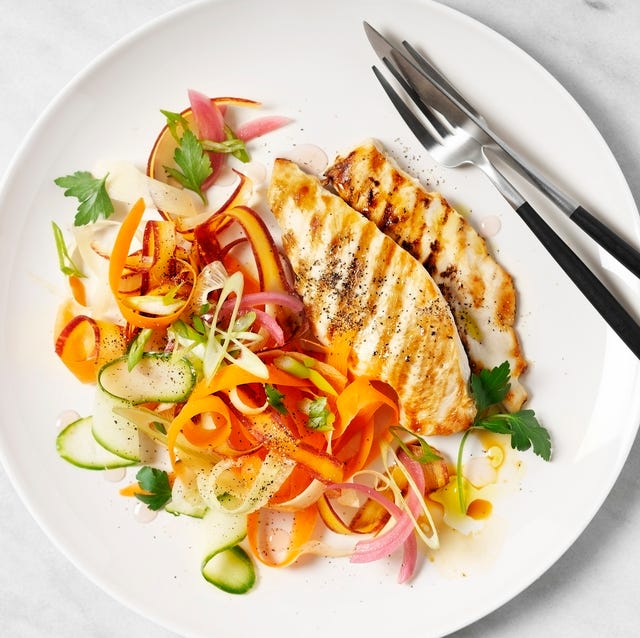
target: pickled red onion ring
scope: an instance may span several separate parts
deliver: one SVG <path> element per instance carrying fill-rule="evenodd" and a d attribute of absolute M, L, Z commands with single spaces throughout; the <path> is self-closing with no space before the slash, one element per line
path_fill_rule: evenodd
<path fill-rule="evenodd" d="M 391 554 L 404 543 L 413 531 L 413 523 L 410 517 L 404 512 L 402 512 L 395 525 L 386 532 L 372 538 L 360 541 L 356 544 L 353 555 L 350 562 L 361 563 L 375 561 Z"/>
<path fill-rule="evenodd" d="M 281 346 L 285 344 L 284 332 L 274 317 L 265 312 L 260 310 L 253 309 L 250 311 L 256 313 L 256 322 L 267 331 L 274 341 L 276 346 Z M 245 309 L 241 307 L 241 312 L 245 310 Z"/>
<path fill-rule="evenodd" d="M 398 583 L 402 584 L 411 579 L 414 574 L 417 563 L 417 539 L 415 534 L 411 534 L 406 538 L 404 545 L 403 558 L 400 570 L 398 576 Z"/>
<path fill-rule="evenodd" d="M 370 562 L 384 558 L 403 546 L 403 558 L 398 578 L 399 583 L 407 582 L 414 574 L 417 562 L 417 540 L 414 532 L 414 523 L 410 515 L 392 501 L 373 488 L 357 483 L 331 484 L 327 489 L 354 489 L 366 495 L 380 504 L 387 510 L 396 521 L 395 525 L 382 534 L 359 542 L 355 545 L 351 558 L 351 562 L 356 563 Z M 401 451 L 399 458 L 414 482 L 421 496 L 424 492 L 425 482 L 421 465 Z M 407 504 L 414 518 L 418 516 L 420 511 L 419 496 L 411 489 L 407 497 Z"/>
<path fill-rule="evenodd" d="M 413 528 L 412 522 L 407 514 L 392 501 L 373 488 L 359 483 L 338 483 L 327 486 L 328 491 L 334 489 L 341 490 L 352 489 L 364 494 L 384 507 L 397 522 L 386 534 L 356 543 L 350 562 L 356 563 L 369 562 L 381 559 L 389 555 L 402 544 Z"/>

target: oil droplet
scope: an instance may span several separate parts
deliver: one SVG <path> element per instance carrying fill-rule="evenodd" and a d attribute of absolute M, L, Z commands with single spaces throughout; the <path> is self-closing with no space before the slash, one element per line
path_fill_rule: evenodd
<path fill-rule="evenodd" d="M 461 511 L 457 481 L 456 476 L 452 476 L 447 485 L 437 490 L 430 495 L 430 498 L 443 506 L 444 510 L 443 519 L 447 526 L 458 531 L 462 534 L 467 535 L 475 532 L 480 529 L 482 524 Z M 467 498 L 467 501 L 476 499 L 480 493 L 480 490 L 476 489 L 465 479 L 463 479 L 463 488 Z"/>
<path fill-rule="evenodd" d="M 492 503 L 484 499 L 475 499 L 467 506 L 467 516 L 468 516 L 476 520 L 483 520 L 488 518 L 491 514 L 493 508 Z"/>
<path fill-rule="evenodd" d="M 509 435 L 503 434 L 499 434 L 487 431 L 479 431 L 478 437 L 487 455 L 491 458 L 495 457 L 499 459 L 502 454 L 502 461 L 506 458 L 505 448 L 510 449 L 510 439 Z M 498 448 L 495 450 L 492 448 Z"/>
<path fill-rule="evenodd" d="M 81 418 L 77 412 L 73 410 L 66 410 L 60 413 L 55 422 L 56 429 L 61 430 L 72 423 Z"/>
<path fill-rule="evenodd" d="M 112 469 L 104 470 L 103 474 L 103 478 L 107 481 L 116 483 L 121 481 L 125 478 L 126 474 L 126 468 L 114 468 Z"/>
<path fill-rule="evenodd" d="M 323 172 L 328 164 L 328 157 L 324 150 L 313 144 L 300 144 L 282 156 L 296 163 L 304 170 L 313 174 L 319 174 Z"/>
<path fill-rule="evenodd" d="M 140 502 L 135 505 L 134 510 L 134 517 L 138 523 L 149 523 L 156 518 L 158 512 L 154 510 L 149 509 L 144 503 Z"/>
<path fill-rule="evenodd" d="M 501 229 L 501 221 L 497 216 L 493 215 L 488 215 L 480 222 L 480 226 L 481 232 L 485 237 L 492 237 L 498 234 Z"/>

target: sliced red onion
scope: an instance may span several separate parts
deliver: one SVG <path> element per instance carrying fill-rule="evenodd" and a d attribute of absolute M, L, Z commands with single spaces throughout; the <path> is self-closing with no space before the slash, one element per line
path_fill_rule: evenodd
<path fill-rule="evenodd" d="M 234 132 L 238 138 L 245 142 L 263 135 L 279 128 L 291 122 L 293 119 L 283 116 L 264 116 L 252 120 L 238 126 Z"/>
<path fill-rule="evenodd" d="M 410 580 L 414 575 L 417 563 L 418 548 L 417 539 L 415 534 L 410 534 L 404 542 L 403 558 L 397 581 L 401 584 Z"/>
<path fill-rule="evenodd" d="M 330 485 L 327 489 L 353 489 L 362 493 L 381 504 L 396 520 L 396 524 L 386 533 L 357 543 L 351 558 L 351 562 L 358 563 L 375 561 L 388 556 L 400 546 L 413 529 L 413 523 L 408 515 L 392 501 L 373 488 L 357 483 L 342 483 Z"/>
<path fill-rule="evenodd" d="M 356 563 L 370 562 L 384 558 L 403 546 L 403 558 L 401 567 L 398 577 L 398 582 L 403 583 L 411 579 L 415 571 L 417 560 L 417 539 L 414 533 L 414 521 L 411 516 L 390 500 L 371 487 L 353 483 L 346 483 L 329 486 L 336 489 L 354 489 L 365 494 L 382 505 L 396 520 L 396 524 L 383 534 L 358 542 L 351 557 L 351 562 Z M 414 519 L 418 517 L 420 512 L 420 498 L 424 492 L 425 486 L 424 475 L 420 463 L 412 459 L 405 453 L 401 451 L 399 455 L 399 459 L 414 483 L 419 493 L 410 488 L 407 498 L 407 504 Z"/>
<path fill-rule="evenodd" d="M 188 94 L 191 108 L 198 132 L 198 138 L 219 142 L 225 140 L 224 127 L 224 117 L 222 112 L 218 106 L 207 96 L 194 90 L 189 90 Z M 226 160 L 226 156 L 223 154 L 211 152 L 208 154 L 213 171 L 211 176 L 202 184 L 202 189 L 205 190 L 211 186 L 217 177 L 220 168 Z"/>
<path fill-rule="evenodd" d="M 362 493 L 383 506 L 395 519 L 399 518 L 403 515 L 404 511 L 392 501 L 373 488 L 360 483 L 355 483 L 345 482 L 343 483 L 334 483 L 327 485 L 326 491 L 337 490 L 347 490 L 351 489 Z"/>
<path fill-rule="evenodd" d="M 419 491 L 420 495 L 423 495 L 425 490 L 425 479 L 423 470 L 421 464 L 412 458 L 402 450 L 400 450 L 398 456 L 400 462 L 404 465 Z"/>
<path fill-rule="evenodd" d="M 299 312 L 303 310 L 304 304 L 299 298 L 294 295 L 277 291 L 263 291 L 265 292 L 248 293 L 243 296 L 240 305 L 240 309 L 252 308 L 257 305 L 273 304 L 289 308 L 294 311 Z M 223 304 L 222 311 L 232 308 L 234 304 L 234 300 L 228 300 Z"/>
<path fill-rule="evenodd" d="M 351 562 L 360 563 L 375 561 L 389 555 L 398 549 L 412 533 L 414 529 L 412 519 L 403 511 L 400 518 L 396 519 L 396 524 L 386 532 L 372 538 L 360 541 L 356 544 L 354 554 L 352 555 Z"/>
<path fill-rule="evenodd" d="M 277 347 L 281 346 L 285 344 L 284 332 L 274 317 L 265 312 L 260 310 L 253 309 L 250 311 L 256 313 L 256 322 L 268 332 L 273 339 Z"/>

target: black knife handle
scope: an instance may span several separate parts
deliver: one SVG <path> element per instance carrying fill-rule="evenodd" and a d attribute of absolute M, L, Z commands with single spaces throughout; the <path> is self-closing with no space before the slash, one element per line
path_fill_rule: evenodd
<path fill-rule="evenodd" d="M 570 218 L 592 238 L 635 275 L 640 278 L 640 252 L 628 243 L 581 206 L 579 206 L 570 214 Z"/>
<path fill-rule="evenodd" d="M 526 201 L 515 210 L 521 218 L 541 242 L 564 271 L 610 326 L 635 355 L 640 359 L 640 326 L 605 286 L 568 246 L 538 214 Z"/>

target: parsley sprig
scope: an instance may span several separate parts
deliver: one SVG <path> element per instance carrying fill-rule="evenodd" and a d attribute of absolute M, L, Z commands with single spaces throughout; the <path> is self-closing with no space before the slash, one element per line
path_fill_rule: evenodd
<path fill-rule="evenodd" d="M 77 198 L 79 203 L 74 222 L 74 226 L 80 226 L 95 222 L 100 218 L 109 218 L 114 211 L 113 203 L 106 189 L 106 181 L 108 174 L 101 178 L 97 178 L 87 171 L 77 171 L 72 174 L 56 178 L 53 183 L 65 189 L 64 196 Z"/>
<path fill-rule="evenodd" d="M 534 453 L 549 462 L 551 455 L 551 444 L 549 432 L 540 425 L 533 410 L 523 410 L 512 413 L 490 412 L 494 407 L 500 405 L 506 397 L 510 388 L 510 363 L 507 361 L 491 370 L 483 370 L 477 375 L 472 375 L 471 382 L 471 391 L 477 406 L 478 414 L 472 427 L 477 429 L 482 428 L 496 433 L 511 434 L 511 444 L 514 449 L 525 451 L 532 447 Z"/>
<path fill-rule="evenodd" d="M 457 461 L 457 486 L 461 511 L 466 512 L 466 503 L 462 472 L 462 456 L 465 442 L 472 431 L 481 429 L 500 434 L 510 434 L 512 448 L 522 451 L 532 448 L 534 453 L 549 462 L 551 456 L 551 442 L 549 433 L 538 421 L 534 411 L 529 409 L 521 410 L 513 413 L 501 412 L 500 408 L 510 389 L 510 363 L 506 361 L 490 370 L 483 370 L 478 374 L 473 374 L 470 381 L 471 392 L 477 407 L 477 415 L 471 427 L 465 433 L 459 446 Z"/>
<path fill-rule="evenodd" d="M 177 181 L 185 188 L 196 193 L 206 205 L 206 197 L 202 189 L 202 184 L 213 174 L 213 168 L 208 152 L 212 152 L 232 155 L 244 163 L 250 161 L 250 157 L 243 140 L 238 137 L 228 124 L 224 125 L 225 140 L 215 141 L 198 138 L 194 132 L 190 129 L 188 120 L 181 114 L 165 110 L 160 111 L 166 117 L 168 130 L 177 144 L 174 154 L 173 159 L 177 167 L 164 166 L 166 173 Z"/>
<path fill-rule="evenodd" d="M 206 205 L 206 198 L 202 190 L 202 186 L 205 181 L 213 172 L 210 159 L 197 137 L 190 129 L 186 129 L 179 139 L 179 143 L 174 152 L 174 161 L 178 168 L 165 166 L 164 168 L 168 175 L 175 179 L 184 187 L 196 193 Z"/>
<path fill-rule="evenodd" d="M 166 471 L 148 466 L 144 466 L 136 473 L 136 480 L 145 493 L 136 493 L 136 497 L 148 506 L 148 508 L 155 511 L 163 508 L 171 498 L 171 487 L 168 474 Z"/>

